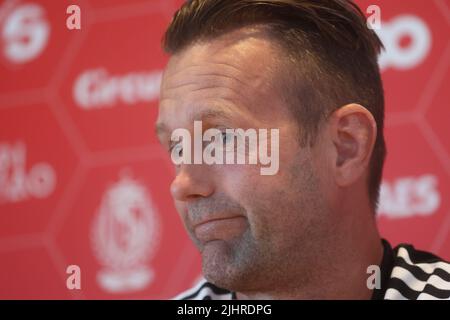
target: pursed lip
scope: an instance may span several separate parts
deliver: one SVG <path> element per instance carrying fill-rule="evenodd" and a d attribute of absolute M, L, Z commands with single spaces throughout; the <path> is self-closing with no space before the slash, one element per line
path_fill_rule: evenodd
<path fill-rule="evenodd" d="M 227 216 L 218 216 L 210 217 L 206 219 L 203 219 L 198 222 L 194 224 L 194 231 L 198 227 L 207 223 L 218 221 L 235 219 L 238 218 L 246 218 L 242 215 L 229 215 Z"/>
<path fill-rule="evenodd" d="M 225 241 L 230 240 L 238 236 L 245 231 L 248 226 L 248 222 L 245 216 L 241 215 L 229 215 L 212 215 L 207 218 L 201 220 L 194 225 L 194 231 L 196 238 L 200 241 L 205 244 L 211 241 L 216 240 L 221 240 Z"/>

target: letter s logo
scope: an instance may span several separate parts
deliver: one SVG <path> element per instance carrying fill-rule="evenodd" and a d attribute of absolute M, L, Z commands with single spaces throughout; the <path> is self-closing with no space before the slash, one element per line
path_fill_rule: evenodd
<path fill-rule="evenodd" d="M 44 17 L 44 10 L 41 6 L 34 4 L 24 4 L 14 9 L 7 18 L 4 26 L 1 32 L 1 36 L 5 44 L 4 45 L 3 53 L 7 60 L 16 64 L 26 63 L 36 58 L 44 49 L 48 41 L 50 30 L 49 24 Z"/>

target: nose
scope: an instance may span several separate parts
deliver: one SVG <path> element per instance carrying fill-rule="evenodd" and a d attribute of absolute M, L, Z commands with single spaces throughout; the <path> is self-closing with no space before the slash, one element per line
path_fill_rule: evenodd
<path fill-rule="evenodd" d="M 200 197 L 207 197 L 214 193 L 214 185 L 210 174 L 206 169 L 204 164 L 201 165 L 197 164 L 182 164 L 180 167 L 177 175 L 171 185 L 170 189 L 173 199 L 179 201 L 188 201 L 196 199 Z"/>

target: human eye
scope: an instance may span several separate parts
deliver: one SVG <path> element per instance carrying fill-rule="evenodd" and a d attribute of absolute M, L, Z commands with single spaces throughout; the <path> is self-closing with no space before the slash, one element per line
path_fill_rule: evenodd
<path fill-rule="evenodd" d="M 235 136 L 232 130 L 228 129 L 222 129 L 218 135 L 217 142 L 220 142 L 219 145 L 220 148 L 223 148 L 223 151 L 227 152 L 229 151 L 233 151 L 234 149 L 234 140 Z"/>
<path fill-rule="evenodd" d="M 226 131 L 221 131 L 221 141 L 225 146 L 231 144 L 234 140 L 234 135 L 233 133 L 228 131 L 229 130 L 224 130 Z"/>

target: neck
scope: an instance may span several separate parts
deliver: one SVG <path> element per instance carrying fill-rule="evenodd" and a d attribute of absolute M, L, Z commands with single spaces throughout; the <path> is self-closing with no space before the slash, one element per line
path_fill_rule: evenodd
<path fill-rule="evenodd" d="M 296 270 L 286 270 L 285 274 L 290 275 L 283 281 L 279 281 L 276 289 L 236 293 L 237 299 L 344 299 L 371 299 L 373 292 L 367 285 L 367 280 L 371 274 L 367 273 L 367 268 L 372 265 L 380 265 L 383 254 L 383 247 L 377 230 L 373 213 L 368 210 L 365 215 L 362 213 L 345 215 L 349 217 L 353 217 L 344 222 L 339 222 L 340 231 L 334 230 L 337 235 L 326 244 L 322 244 L 320 254 L 312 253 L 310 261 L 307 261 L 307 269 L 301 268 L 303 272 L 296 272 Z M 368 223 L 368 216 L 371 222 Z"/>

